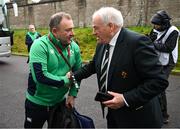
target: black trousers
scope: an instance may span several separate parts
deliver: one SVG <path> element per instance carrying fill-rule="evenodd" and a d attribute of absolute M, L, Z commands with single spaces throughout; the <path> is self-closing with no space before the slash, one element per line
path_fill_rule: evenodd
<path fill-rule="evenodd" d="M 50 111 L 56 106 L 50 106 L 50 107 L 38 105 L 32 102 L 27 99 L 25 101 L 25 115 L 24 128 L 42 128 L 45 122 L 47 121 L 48 124 L 49 121 Z M 65 100 L 60 103 L 57 105 L 61 104 L 65 104 Z"/>
<path fill-rule="evenodd" d="M 162 92 L 159 96 L 159 99 L 161 107 L 161 109 L 163 117 L 167 118 L 168 116 L 169 118 L 169 114 L 167 112 L 167 102 L 166 91 Z M 170 64 L 166 66 L 163 66 L 163 71 L 165 74 L 167 78 L 168 79 L 171 72 L 175 66 L 175 64 Z"/>

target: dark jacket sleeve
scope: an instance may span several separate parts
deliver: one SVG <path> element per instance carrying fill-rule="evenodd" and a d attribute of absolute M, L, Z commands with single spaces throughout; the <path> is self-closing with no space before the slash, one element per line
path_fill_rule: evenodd
<path fill-rule="evenodd" d="M 90 61 L 88 61 L 90 62 L 86 64 L 78 70 L 74 72 L 75 79 L 78 81 L 82 81 L 80 80 L 90 77 L 91 75 L 96 73 L 96 65 L 95 65 L 97 53 L 99 49 L 99 45 L 97 45 L 95 55 L 94 55 L 92 60 Z"/>
<path fill-rule="evenodd" d="M 179 34 L 175 29 L 169 36 L 164 44 L 163 45 L 162 41 L 156 41 L 153 43 L 156 49 L 161 52 L 171 53 L 174 49 L 176 45 L 178 36 L 179 36 Z"/>
<path fill-rule="evenodd" d="M 27 34 L 26 36 L 25 43 L 26 45 L 31 46 L 33 42 L 30 36 Z"/>
<path fill-rule="evenodd" d="M 165 75 L 162 71 L 162 67 L 159 62 L 157 53 L 156 53 L 152 43 L 150 42 L 148 38 L 144 37 L 141 37 L 141 38 L 136 41 L 137 40 L 134 40 L 135 44 L 136 44 L 135 49 L 132 56 L 133 56 L 134 68 L 136 72 L 139 79 L 137 87 L 135 84 L 134 87 L 134 88 L 128 91 L 123 94 L 125 99 L 131 108 L 137 108 L 147 103 L 153 98 L 162 92 L 167 88 L 168 84 L 168 82 Z"/>
<path fill-rule="evenodd" d="M 78 70 L 74 72 L 74 76 L 77 81 L 81 81 L 81 80 L 89 77 L 93 74 L 95 73 L 95 69 L 94 66 L 95 68 L 94 60 L 91 61 L 87 64 L 86 64 L 81 68 Z"/>
<path fill-rule="evenodd" d="M 42 67 L 43 66 L 39 63 L 33 63 L 34 72 L 37 80 L 38 82 L 52 86 L 59 87 L 65 86 L 63 85 L 65 84 L 63 80 L 54 80 L 50 78 L 49 78 L 43 74 Z"/>

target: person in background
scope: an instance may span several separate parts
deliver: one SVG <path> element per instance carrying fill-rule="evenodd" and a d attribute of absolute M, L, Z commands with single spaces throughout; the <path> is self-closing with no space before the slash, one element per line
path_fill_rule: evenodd
<path fill-rule="evenodd" d="M 34 40 L 42 36 L 41 35 L 40 33 L 36 31 L 35 26 L 32 24 L 29 25 L 29 30 L 26 35 L 25 40 L 25 44 L 27 45 L 28 53 L 30 52 L 31 45 L 33 44 Z M 29 56 L 27 62 L 28 64 L 29 61 Z"/>
<path fill-rule="evenodd" d="M 163 124 L 161 111 L 159 101 L 157 96 L 163 91 L 165 90 L 168 85 L 168 81 L 167 81 L 165 76 L 162 72 L 162 67 L 159 62 L 158 56 L 155 50 L 151 40 L 146 36 L 129 30 L 123 27 L 123 19 L 122 15 L 120 11 L 112 7 L 102 7 L 93 14 L 92 19 L 93 33 L 97 38 L 98 42 L 93 60 L 78 70 L 74 72 L 74 77 L 79 81 L 92 75 L 96 73 L 99 87 L 99 91 L 105 92 L 105 94 L 110 94 L 113 98 L 106 101 L 102 101 L 101 104 L 108 108 L 108 112 L 106 117 L 107 121 L 107 127 L 110 128 L 160 128 Z M 67 75 L 70 80 L 71 74 L 70 71 Z M 105 70 L 103 69 L 107 66 Z"/>
<path fill-rule="evenodd" d="M 79 46 L 75 43 L 72 39 L 74 35 L 73 30 L 74 26 L 73 21 L 70 15 L 64 12 L 59 12 L 51 16 L 49 24 L 50 30 L 48 34 L 41 37 L 34 41 L 33 45 L 31 47 L 30 54 L 30 58 L 29 62 L 30 72 L 28 80 L 28 86 L 26 94 L 25 107 L 25 117 L 24 128 L 42 128 L 46 120 L 49 126 L 50 112 L 58 105 L 66 106 L 71 109 L 74 105 L 74 102 L 78 92 L 78 90 L 72 82 L 67 78 L 66 74 L 70 69 L 68 65 L 65 61 L 64 58 L 68 61 L 72 68 L 72 70 L 78 70 L 81 66 L 81 59 Z M 67 100 L 66 98 L 67 95 Z"/>
<path fill-rule="evenodd" d="M 159 60 L 161 63 L 163 67 L 163 71 L 166 76 L 167 80 L 168 79 L 171 72 L 175 66 L 176 62 L 177 64 L 178 54 L 178 47 L 179 31 L 177 28 L 177 27 L 171 25 L 170 21 L 171 19 L 169 15 L 166 11 L 162 10 L 161 10 L 157 12 L 153 15 L 151 19 L 151 23 L 152 23 L 154 27 L 151 32 L 149 36 L 153 42 L 153 44 L 155 48 L 159 55 Z M 161 108 L 163 116 L 163 121 L 166 125 L 169 121 L 169 115 L 167 111 L 167 103 L 166 92 L 164 91 L 160 94 L 159 98 L 161 106 Z"/>

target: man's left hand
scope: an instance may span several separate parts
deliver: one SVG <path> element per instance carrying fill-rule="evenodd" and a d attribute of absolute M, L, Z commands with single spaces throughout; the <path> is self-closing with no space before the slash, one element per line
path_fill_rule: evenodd
<path fill-rule="evenodd" d="M 117 109 L 123 107 L 125 104 L 123 97 L 123 94 L 112 92 L 108 91 L 108 93 L 114 96 L 114 98 L 110 100 L 106 101 L 103 102 L 104 105 L 108 107 L 113 109 Z"/>
<path fill-rule="evenodd" d="M 68 96 L 68 97 L 66 101 L 66 106 L 69 108 L 73 108 L 75 103 L 75 97 L 73 96 Z"/>

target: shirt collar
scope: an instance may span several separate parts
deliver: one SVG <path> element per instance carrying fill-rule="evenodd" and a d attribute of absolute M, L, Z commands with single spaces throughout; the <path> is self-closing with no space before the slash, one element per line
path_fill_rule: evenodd
<path fill-rule="evenodd" d="M 114 35 L 109 44 L 109 45 L 114 47 L 116 43 L 118 37 L 120 33 L 121 29 L 119 29 L 117 33 Z"/>

